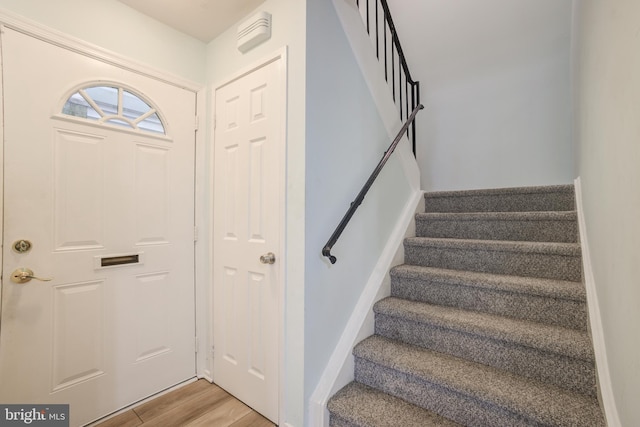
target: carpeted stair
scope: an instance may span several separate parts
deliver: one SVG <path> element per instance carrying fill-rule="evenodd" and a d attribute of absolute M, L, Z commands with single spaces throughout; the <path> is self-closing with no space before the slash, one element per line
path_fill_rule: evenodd
<path fill-rule="evenodd" d="M 332 427 L 399 426 L 604 426 L 605 422 L 597 400 L 596 372 L 592 344 L 587 328 L 586 294 L 582 280 L 581 252 L 578 237 L 573 185 L 429 193 L 425 195 L 426 212 L 416 215 L 417 237 L 405 239 L 405 264 L 391 270 L 391 296 L 375 304 L 375 334 L 354 347 L 355 380 L 337 393 L 328 402 Z"/>

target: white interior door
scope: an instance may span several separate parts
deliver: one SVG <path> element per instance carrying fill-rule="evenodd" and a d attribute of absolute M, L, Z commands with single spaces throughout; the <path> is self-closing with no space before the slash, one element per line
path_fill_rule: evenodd
<path fill-rule="evenodd" d="M 180 382 L 195 376 L 194 275 L 194 135 L 195 93 L 119 68 L 6 28 L 2 34 L 4 112 L 4 212 L 2 303 L 0 338 L 0 403 L 70 403 L 71 425 L 81 425 Z M 23 267 L 50 281 L 28 280 L 19 284 L 11 280 L 12 272 Z M 21 252 L 25 244 L 14 246 L 19 241 L 31 242 L 31 249 Z"/>
<path fill-rule="evenodd" d="M 216 110 L 214 184 L 214 381 L 241 400 L 274 422 L 278 423 L 279 304 L 281 292 L 279 279 L 280 253 L 280 211 L 283 181 L 281 172 L 284 137 L 281 131 L 285 102 L 285 95 L 282 81 L 283 59 L 265 65 L 217 89 L 215 95 Z"/>

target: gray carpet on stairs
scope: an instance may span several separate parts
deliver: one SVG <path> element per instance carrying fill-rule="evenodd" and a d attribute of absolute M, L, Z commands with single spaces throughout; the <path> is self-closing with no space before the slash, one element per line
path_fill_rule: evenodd
<path fill-rule="evenodd" d="M 598 404 L 594 354 L 587 324 L 586 296 L 582 279 L 581 254 L 578 238 L 573 185 L 426 193 L 425 212 L 416 216 L 417 236 L 405 240 L 405 264 L 391 270 L 391 296 L 375 304 L 375 334 L 354 347 L 355 380 L 337 393 L 329 401 L 330 425 L 334 427 L 421 426 L 605 426 L 604 417 Z"/>

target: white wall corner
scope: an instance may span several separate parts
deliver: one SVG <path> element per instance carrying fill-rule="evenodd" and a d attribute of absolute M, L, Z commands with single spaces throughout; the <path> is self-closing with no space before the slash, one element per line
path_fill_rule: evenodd
<path fill-rule="evenodd" d="M 599 306 L 595 281 L 593 273 L 582 200 L 582 193 L 580 176 L 574 180 L 576 205 L 579 230 L 579 235 L 582 251 L 583 273 L 586 290 L 589 316 L 589 323 L 595 354 L 600 403 L 605 415 L 608 427 L 621 427 L 621 424 L 614 398 L 606 351 L 606 347 Z"/>
<path fill-rule="evenodd" d="M 327 403 L 330 397 L 354 379 L 354 359 L 352 353 L 353 348 L 358 342 L 374 333 L 374 324 L 373 305 L 379 300 L 390 295 L 390 283 L 389 270 L 394 266 L 403 263 L 404 257 L 403 242 L 405 237 L 415 235 L 415 214 L 424 208 L 424 193 L 418 189 L 414 189 L 407 202 L 376 264 L 337 344 L 331 356 L 309 401 L 309 419 L 308 425 L 316 427 L 329 427 L 329 414 L 327 408 Z"/>

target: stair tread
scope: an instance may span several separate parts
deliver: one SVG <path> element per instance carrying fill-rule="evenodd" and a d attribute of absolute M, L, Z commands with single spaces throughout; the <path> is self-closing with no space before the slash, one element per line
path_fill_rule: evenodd
<path fill-rule="evenodd" d="M 535 253 L 569 256 L 581 256 L 580 243 L 574 243 L 541 242 L 519 241 L 487 240 L 465 239 L 437 238 L 418 237 L 409 237 L 405 239 L 405 246 L 416 246 L 466 250 L 482 250 L 508 252 Z"/>
<path fill-rule="evenodd" d="M 328 408 L 332 415 L 340 418 L 353 425 L 372 427 L 420 426 L 429 427 L 454 427 L 460 425 L 434 413 L 365 385 L 353 381 L 333 396 L 328 403 Z"/>
<path fill-rule="evenodd" d="M 566 221 L 577 221 L 577 211 L 532 211 L 530 212 L 437 212 L 433 213 L 427 212 L 416 213 L 416 219 L 421 220 L 439 220 L 474 221 L 483 220 L 487 221 L 491 220 L 500 221 L 539 221 L 543 220 Z"/>
<path fill-rule="evenodd" d="M 536 422 L 553 425 L 603 425 L 602 414 L 596 399 L 515 375 L 494 368 L 374 335 L 359 343 L 354 349 L 355 356 L 395 370 L 403 374 L 417 377 L 428 383 L 434 384 L 526 417 Z"/>
<path fill-rule="evenodd" d="M 403 264 L 393 268 L 390 273 L 393 277 L 413 279 L 431 279 L 450 284 L 527 294 L 538 296 L 573 300 L 582 302 L 586 301 L 586 291 L 584 285 L 580 282 L 551 279 L 506 275 L 460 270 L 453 270 L 431 267 Z"/>
<path fill-rule="evenodd" d="M 480 336 L 490 339 L 497 340 L 574 358 L 590 361 L 594 360 L 590 337 L 587 332 L 491 314 L 435 305 L 392 297 L 388 297 L 378 302 L 374 307 L 375 313 L 408 320 L 424 324 L 428 324 L 448 329 Z"/>

